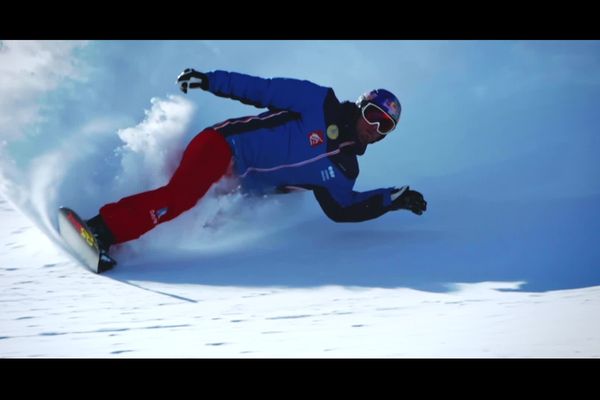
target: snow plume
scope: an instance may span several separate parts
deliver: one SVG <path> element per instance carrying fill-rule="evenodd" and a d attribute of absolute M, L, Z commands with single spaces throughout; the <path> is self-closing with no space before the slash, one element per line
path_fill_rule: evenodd
<path fill-rule="evenodd" d="M 85 80 L 78 68 L 79 60 L 74 55 L 75 50 L 83 46 L 85 42 L 67 41 L 0 41 L 0 190 L 14 205 L 30 214 L 35 211 L 32 203 L 37 202 L 34 198 L 32 186 L 37 185 L 39 190 L 50 187 L 61 175 L 60 169 L 51 169 L 57 166 L 55 162 L 43 165 L 40 161 L 57 157 L 47 154 L 47 149 L 41 146 L 33 158 L 41 157 L 39 161 L 20 160 L 14 155 L 11 146 L 18 141 L 34 140 L 43 121 L 44 96 L 55 90 L 68 80 Z M 43 171 L 44 179 L 38 181 L 30 176 L 32 171 Z M 44 196 L 39 192 L 38 200 Z"/>
<path fill-rule="evenodd" d="M 19 208 L 31 217 L 41 229 L 51 236 L 56 237 L 55 230 L 56 209 L 63 204 L 85 212 L 94 207 L 94 202 L 106 188 L 102 186 L 103 180 L 99 173 L 110 176 L 114 173 L 102 159 L 102 154 L 110 143 L 110 135 L 117 130 L 113 127 L 120 121 L 105 121 L 100 120 L 90 122 L 81 131 L 66 135 L 66 139 L 51 149 L 38 148 L 38 154 L 19 169 L 8 151 L 4 148 L 2 171 L 0 178 L 0 190 Z"/>
<path fill-rule="evenodd" d="M 125 143 L 116 150 L 116 154 L 121 160 L 121 172 L 116 178 L 116 189 L 130 195 L 134 191 L 148 190 L 164 185 L 169 179 L 176 168 L 187 143 L 185 137 L 188 133 L 188 127 L 194 112 L 194 104 L 180 96 L 169 96 L 167 99 L 151 98 L 151 109 L 145 111 L 146 118 L 135 126 L 119 130 L 118 136 Z"/>

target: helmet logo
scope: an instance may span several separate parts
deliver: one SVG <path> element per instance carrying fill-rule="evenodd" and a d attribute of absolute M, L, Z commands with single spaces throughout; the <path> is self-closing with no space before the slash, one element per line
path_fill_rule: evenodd
<path fill-rule="evenodd" d="M 397 102 L 392 100 L 387 99 L 384 103 L 384 104 L 387 108 L 388 109 L 390 114 L 394 116 L 399 115 L 400 113 L 399 107 Z"/>
<path fill-rule="evenodd" d="M 401 106 L 399 101 L 395 95 L 384 89 L 375 89 L 360 96 L 356 103 L 359 108 L 362 108 L 370 103 L 375 105 L 380 108 L 392 117 L 396 123 L 399 121 L 401 112 Z"/>

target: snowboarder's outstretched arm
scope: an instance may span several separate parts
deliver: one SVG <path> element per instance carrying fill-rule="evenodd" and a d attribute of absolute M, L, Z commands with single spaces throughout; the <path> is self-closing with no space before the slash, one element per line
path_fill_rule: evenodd
<path fill-rule="evenodd" d="M 402 209 L 407 209 L 420 216 L 427 209 L 427 203 L 420 192 L 410 190 L 409 186 L 404 186 L 400 188 L 382 189 L 366 192 L 358 192 L 352 191 L 350 203 L 344 204 L 337 200 L 327 188 L 314 188 L 313 190 L 315 197 L 326 215 L 335 222 L 359 222 L 373 219 L 379 217 L 387 212 Z"/>
<path fill-rule="evenodd" d="M 316 104 L 324 102 L 330 88 L 323 87 L 309 81 L 289 78 L 262 78 L 239 73 L 222 71 L 215 71 L 204 73 L 188 68 L 178 76 L 177 83 L 182 91 L 186 94 L 188 89 L 199 88 L 209 91 L 218 96 L 238 100 L 245 104 L 253 105 L 259 108 L 286 110 L 301 113 L 314 109 Z"/>

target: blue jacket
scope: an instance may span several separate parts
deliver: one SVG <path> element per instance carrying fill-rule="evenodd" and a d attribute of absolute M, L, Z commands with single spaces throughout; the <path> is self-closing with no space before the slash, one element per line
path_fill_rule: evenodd
<path fill-rule="evenodd" d="M 240 177 L 244 189 L 254 192 L 283 191 L 299 188 L 312 190 L 327 216 L 337 222 L 356 222 L 375 218 L 387 212 L 391 201 L 391 188 L 359 192 L 353 190 L 359 171 L 357 155 L 364 151 L 355 139 L 354 127 L 348 123 L 344 106 L 339 101 L 331 88 L 323 87 L 308 81 L 282 78 L 265 79 L 237 73 L 221 71 L 206 72 L 208 83 L 204 88 L 218 96 L 234 99 L 269 111 L 258 115 L 226 120 L 212 127 L 225 137 L 232 149 L 234 160 L 234 172 Z"/>

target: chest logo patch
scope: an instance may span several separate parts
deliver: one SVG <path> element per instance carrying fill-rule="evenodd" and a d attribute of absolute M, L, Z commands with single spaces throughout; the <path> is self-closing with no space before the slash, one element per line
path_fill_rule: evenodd
<path fill-rule="evenodd" d="M 308 134 L 309 143 L 311 147 L 315 147 L 323 143 L 324 143 L 323 131 L 317 130 L 312 132 Z"/>

